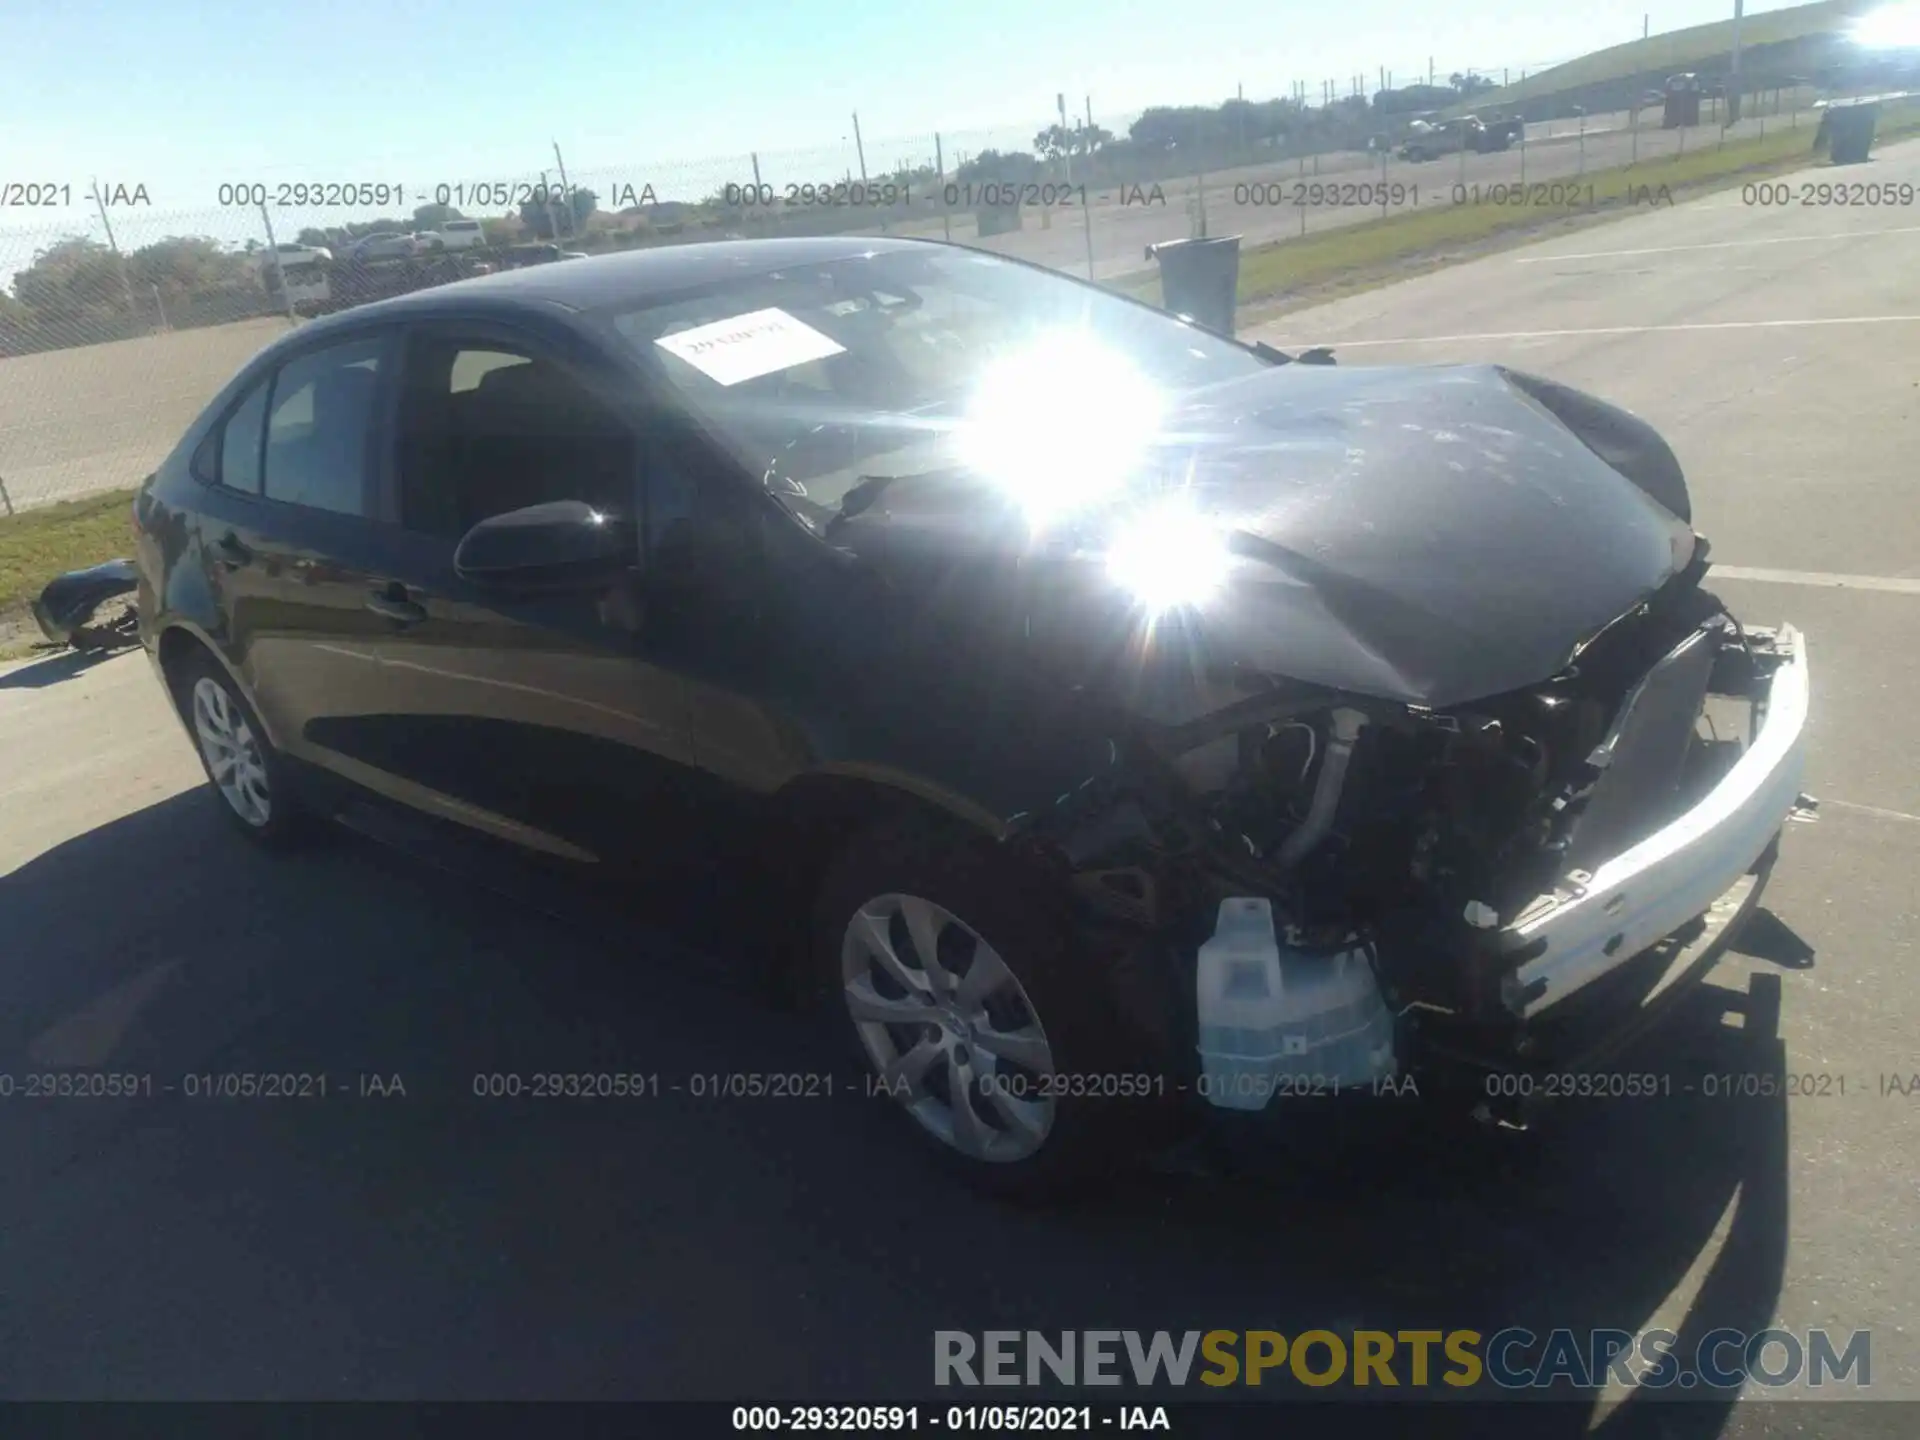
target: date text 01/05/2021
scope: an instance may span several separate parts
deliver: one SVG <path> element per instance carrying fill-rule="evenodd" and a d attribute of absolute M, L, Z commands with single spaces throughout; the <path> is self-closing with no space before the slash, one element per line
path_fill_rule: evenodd
<path fill-rule="evenodd" d="M 591 193 L 598 209 L 617 210 L 659 203 L 651 185 L 619 181 L 597 188 L 537 181 L 477 181 L 443 182 L 421 187 L 409 187 L 400 181 L 369 181 L 293 182 L 234 181 L 218 185 L 215 202 L 218 206 L 283 209 L 392 206 L 433 204 L 458 209 L 465 207 L 496 207 L 504 211 L 526 205 L 571 205 L 577 196 Z"/>
<path fill-rule="evenodd" d="M 0 1072 L 0 1101 L 58 1101 L 147 1100 L 172 1096 L 189 1100 L 324 1100 L 332 1098 L 407 1098 L 407 1083 L 398 1072 L 358 1072 L 345 1076 L 313 1071 L 198 1072 L 158 1080 L 151 1073 L 62 1070 Z"/>
<path fill-rule="evenodd" d="M 807 1433 L 813 1432 L 914 1433 L 924 1430 L 969 1433 L 1051 1432 L 1086 1433 L 1102 1430 L 1170 1432 L 1173 1428 L 1166 1407 L 1151 1405 L 983 1405 L 929 1406 L 874 1404 L 799 1405 L 741 1405 L 731 1408 L 732 1429 L 738 1432 Z"/>

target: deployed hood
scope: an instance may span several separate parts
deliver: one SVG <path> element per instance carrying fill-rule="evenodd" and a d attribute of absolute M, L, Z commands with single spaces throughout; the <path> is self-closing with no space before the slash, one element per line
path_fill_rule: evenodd
<path fill-rule="evenodd" d="M 1646 424 L 1583 393 L 1498 366 L 1340 368 L 1285 366 L 1196 392 L 1167 416 L 1151 468 L 1162 482 L 1185 485 L 1195 507 L 1229 529 L 1234 556 L 1224 588 L 1171 631 L 1207 658 L 1359 694 L 1441 708 L 1537 684 L 1562 670 L 1582 645 L 1685 569 L 1694 552 L 1685 487 L 1671 451 Z M 899 484 L 839 528 L 836 541 L 900 573 L 937 581 L 947 561 L 1027 549 L 1023 564 L 1048 564 L 979 484 L 955 473 L 936 485 Z"/>

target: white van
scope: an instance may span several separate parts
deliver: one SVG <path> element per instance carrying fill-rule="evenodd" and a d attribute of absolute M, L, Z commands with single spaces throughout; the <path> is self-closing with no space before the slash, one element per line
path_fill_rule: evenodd
<path fill-rule="evenodd" d="M 425 235 L 431 241 L 437 241 L 440 248 L 450 251 L 481 247 L 486 243 L 481 221 L 473 219 L 451 219 Z"/>

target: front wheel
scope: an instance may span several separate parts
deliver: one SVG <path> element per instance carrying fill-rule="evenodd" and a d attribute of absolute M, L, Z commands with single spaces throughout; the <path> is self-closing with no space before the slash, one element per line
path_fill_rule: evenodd
<path fill-rule="evenodd" d="M 925 1148 L 968 1183 L 1006 1198 L 1049 1198 L 1133 1157 L 1137 1140 L 1156 1132 L 1146 1112 L 1165 1109 L 1153 1092 L 1146 1046 L 1129 1043 L 1101 972 L 1076 952 L 1065 912 L 1050 901 L 1043 885 L 985 842 L 918 824 L 884 826 L 857 839 L 837 861 L 821 890 L 816 921 L 819 971 L 837 1021 L 867 1072 L 874 1099 L 894 1105 Z"/>

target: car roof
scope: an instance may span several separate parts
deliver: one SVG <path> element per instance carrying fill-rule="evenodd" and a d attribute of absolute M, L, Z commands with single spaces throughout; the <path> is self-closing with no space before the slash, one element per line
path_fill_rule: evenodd
<path fill-rule="evenodd" d="M 428 318 L 438 313 L 486 311 L 504 315 L 529 309 L 587 312 L 617 307 L 638 306 L 734 278 L 763 274 L 790 266 L 824 263 L 882 253 L 950 248 L 940 242 L 864 236 L 820 236 L 707 242 L 632 250 L 588 258 L 580 264 L 514 269 L 440 285 L 360 306 L 311 322 L 294 333 L 304 339 L 333 328 L 348 328 L 365 321 Z"/>

